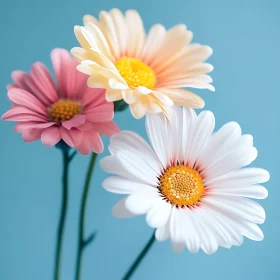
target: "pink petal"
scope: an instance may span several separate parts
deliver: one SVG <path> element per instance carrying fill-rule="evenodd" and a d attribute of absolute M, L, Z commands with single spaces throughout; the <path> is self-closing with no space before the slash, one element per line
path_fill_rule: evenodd
<path fill-rule="evenodd" d="M 11 75 L 14 82 L 14 85 L 12 86 L 23 89 L 27 91 L 29 91 L 29 90 L 24 81 L 25 77 L 29 75 L 25 72 L 20 70 L 15 70 L 17 71 L 13 71 Z"/>
<path fill-rule="evenodd" d="M 27 91 L 34 95 L 36 97 L 43 103 L 46 107 L 55 102 L 45 93 L 44 89 L 42 90 L 38 87 L 34 81 L 30 76 L 26 75 L 25 77 L 24 75 L 24 81 L 25 86 L 28 90 Z"/>
<path fill-rule="evenodd" d="M 86 111 L 84 112 L 88 121 L 95 122 L 108 122 L 112 120 L 114 116 L 113 105 L 112 103 L 107 103 Z"/>
<path fill-rule="evenodd" d="M 43 115 L 47 115 L 47 109 L 35 96 L 24 90 L 22 89 L 14 88 L 8 91 L 8 96 L 10 100 L 14 103 L 28 108 Z"/>
<path fill-rule="evenodd" d="M 50 101 L 55 102 L 58 98 L 56 87 L 50 73 L 49 72 L 45 65 L 40 62 L 37 62 L 32 66 L 31 71 L 31 76 L 33 80 L 36 85 L 48 98 Z"/>
<path fill-rule="evenodd" d="M 77 149 L 80 153 L 84 155 L 88 155 L 91 151 L 91 144 L 88 138 L 84 135 L 84 136 L 81 143 L 77 148 Z"/>
<path fill-rule="evenodd" d="M 20 107 L 13 108 L 6 112 L 2 117 L 3 120 L 16 121 L 29 121 L 42 122 L 46 122 L 48 121 L 47 118 L 27 108 L 18 106 Z"/>
<path fill-rule="evenodd" d="M 103 135 L 108 136 L 112 136 L 114 134 L 119 132 L 120 130 L 118 126 L 115 123 L 111 122 L 104 122 L 102 123 L 92 123 L 92 130 L 93 130 Z"/>
<path fill-rule="evenodd" d="M 102 140 L 99 134 L 98 133 L 91 131 L 87 131 L 89 132 L 83 132 L 83 139 L 81 143 L 77 148 L 78 151 L 82 154 L 87 155 L 92 151 L 97 153 L 101 153 L 102 152 L 104 148 Z"/>
<path fill-rule="evenodd" d="M 60 130 L 61 137 L 66 144 L 73 148 L 74 147 L 74 143 L 72 139 L 70 131 L 69 131 L 62 126 L 61 125 Z"/>
<path fill-rule="evenodd" d="M 14 126 L 14 131 L 17 132 L 22 132 L 26 130 L 31 130 L 29 129 L 35 128 L 33 127 L 39 123 L 37 122 L 19 122 L 21 123 L 16 123 L 15 128 Z"/>
<path fill-rule="evenodd" d="M 83 94 L 81 97 L 81 102 L 85 108 L 89 108 L 96 107 L 102 104 L 107 103 L 108 103 L 105 97 L 105 93 L 106 91 L 105 89 L 97 88 L 87 88 L 87 89 Z"/>
<path fill-rule="evenodd" d="M 81 143 L 83 139 L 83 132 L 75 128 L 74 128 L 69 131 L 69 132 L 73 141 L 75 147 L 78 147 Z"/>
<path fill-rule="evenodd" d="M 89 137 L 89 139 L 91 143 L 91 150 L 95 152 L 95 153 L 99 153 L 103 152 L 104 146 L 103 147 L 103 142 L 99 134 L 95 132 L 91 132 L 93 131 L 89 132 L 88 131 Z"/>
<path fill-rule="evenodd" d="M 92 123 L 88 121 L 86 121 L 86 122 L 78 127 L 77 128 L 82 131 L 88 131 L 92 130 Z"/>
<path fill-rule="evenodd" d="M 63 121 L 62 124 L 65 128 L 69 130 L 73 127 L 78 127 L 78 126 L 83 124 L 84 122 L 85 124 L 86 117 L 83 115 L 75 115 L 75 116 L 70 119 L 71 120 Z"/>
<path fill-rule="evenodd" d="M 60 130 L 58 126 L 52 126 L 43 130 L 41 137 L 42 143 L 47 146 L 53 146 L 57 144 L 61 139 Z"/>
<path fill-rule="evenodd" d="M 23 132 L 22 137 L 24 142 L 32 142 L 37 140 L 40 139 L 42 133 L 42 129 L 29 129 L 31 130 L 27 130 Z"/>
<path fill-rule="evenodd" d="M 52 122 L 43 123 L 37 122 L 20 122 L 15 125 L 14 130 L 16 132 L 22 132 L 26 130 L 35 129 L 43 129 L 49 127 L 53 125 L 56 125 L 56 123 Z"/>
<path fill-rule="evenodd" d="M 53 50 L 51 54 L 52 62 L 54 67 L 60 90 L 61 97 L 66 98 L 73 98 L 79 99 L 80 95 L 84 93 L 87 89 L 87 85 L 86 81 L 88 77 L 84 74 L 79 72 L 76 67 L 79 63 L 74 59 L 70 55 L 70 54 L 67 50 L 58 48 Z"/>

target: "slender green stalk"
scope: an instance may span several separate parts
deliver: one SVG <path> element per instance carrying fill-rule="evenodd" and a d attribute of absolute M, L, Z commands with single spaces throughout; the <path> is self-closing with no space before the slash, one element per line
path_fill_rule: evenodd
<path fill-rule="evenodd" d="M 67 210 L 68 202 L 68 183 L 69 163 L 70 163 L 69 150 L 67 149 L 62 149 L 63 157 L 63 165 L 62 186 L 62 194 L 61 209 L 59 222 L 57 232 L 57 242 L 56 246 L 55 263 L 54 279 L 59 280 L 60 278 L 61 263 L 62 255 L 63 236 L 65 224 Z"/>
<path fill-rule="evenodd" d="M 81 274 L 82 256 L 84 248 L 91 242 L 94 236 L 94 235 L 90 236 L 87 240 L 84 236 L 85 222 L 85 218 L 87 199 L 88 197 L 90 184 L 94 167 L 95 162 L 97 155 L 96 153 L 93 153 L 91 157 L 87 172 L 87 174 L 83 191 L 80 210 L 79 223 L 78 247 L 76 263 L 76 271 L 75 278 L 76 280 L 80 280 L 81 278 Z"/>
<path fill-rule="evenodd" d="M 154 243 L 156 239 L 155 238 L 155 233 L 154 231 L 151 237 L 144 248 L 143 249 L 138 256 L 125 275 L 122 279 L 123 280 L 129 280 L 130 278 L 133 274 L 150 249 Z"/>

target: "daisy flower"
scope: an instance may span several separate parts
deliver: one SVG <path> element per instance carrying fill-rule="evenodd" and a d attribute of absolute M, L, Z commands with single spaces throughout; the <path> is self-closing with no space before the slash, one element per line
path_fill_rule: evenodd
<path fill-rule="evenodd" d="M 98 153 L 103 152 L 103 144 L 100 134 L 110 136 L 114 133 L 119 131 L 117 125 L 112 122 L 114 114 L 113 107 L 113 103 L 109 103 L 105 98 L 105 90 L 99 88 L 91 89 L 87 87 L 86 82 L 87 76 L 76 70 L 77 62 L 70 56 L 69 52 L 63 49 L 54 49 L 51 54 L 53 64 L 57 80 L 57 86 L 50 73 L 44 64 L 37 62 L 32 66 L 30 75 L 22 71 L 14 71 L 12 74 L 14 84 L 8 86 L 8 97 L 13 105 L 2 117 L 3 120 L 16 121 L 15 131 L 22 133 L 23 141 L 30 142 L 41 139 L 43 144 L 47 146 L 55 146 L 61 139 L 71 147 L 76 148 L 81 154 L 88 154 L 92 151 Z"/>
<path fill-rule="evenodd" d="M 135 10 L 128 10 L 124 15 L 117 9 L 113 9 L 109 12 L 100 11 L 99 20 L 89 15 L 84 16 L 84 26 L 75 26 L 75 34 L 81 46 L 71 49 L 72 55 L 81 63 L 77 69 L 89 75 L 88 86 L 107 88 L 106 97 L 108 101 L 124 100 L 130 107 L 131 112 L 135 118 L 142 118 L 147 112 L 162 112 L 167 115 L 167 108 L 175 103 L 184 106 L 194 108 L 200 108 L 204 106 L 204 101 L 193 93 L 181 88 L 195 88 L 215 90 L 211 84 L 212 80 L 207 74 L 213 70 L 212 65 L 203 62 L 213 53 L 210 47 L 191 43 L 193 35 L 183 24 L 177 25 L 167 31 L 161 24 L 154 25 L 146 36 L 141 17 Z"/>
<path fill-rule="evenodd" d="M 208 254 L 214 253 L 220 246 L 228 248 L 241 245 L 243 241 L 243 236 L 256 241 L 263 240 L 263 233 L 257 224 L 262 224 L 265 219 L 264 209 L 254 201 L 247 198 L 262 199 L 267 198 L 267 190 L 259 184 L 269 180 L 269 174 L 266 170 L 258 168 L 244 168 L 257 158 L 257 151 L 253 144 L 253 139 L 251 135 L 241 134 L 240 126 L 235 122 L 226 123 L 218 132 L 213 133 L 215 122 L 213 114 L 209 111 L 204 111 L 197 116 L 193 109 L 182 109 L 176 106 L 169 122 L 160 114 L 147 115 L 146 122 L 146 129 L 152 148 L 138 135 L 129 131 L 123 131 L 111 137 L 109 149 L 111 155 L 101 160 L 101 166 L 106 172 L 118 175 L 107 178 L 103 183 L 103 187 L 110 192 L 127 195 L 116 204 L 113 209 L 113 214 L 118 217 L 129 217 L 146 213 L 146 220 L 148 225 L 156 229 L 155 236 L 159 242 L 170 238 L 175 252 L 180 251 L 186 246 L 190 252 L 194 253 L 201 249 Z"/>

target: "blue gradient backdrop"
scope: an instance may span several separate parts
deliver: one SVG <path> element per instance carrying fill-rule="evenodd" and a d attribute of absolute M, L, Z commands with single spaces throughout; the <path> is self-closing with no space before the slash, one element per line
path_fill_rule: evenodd
<path fill-rule="evenodd" d="M 134 276 L 133 280 L 154 279 L 213 279 L 217 280 L 248 279 L 276 279 L 279 270 L 280 202 L 280 190 L 277 178 L 279 174 L 279 119 L 278 115 L 279 103 L 280 52 L 279 16 L 280 2 L 276 0 L 267 1 L 175 0 L 112 1 L 68 0 L 27 0 L 23 1 L 1 0 L 0 5 L 1 62 L 0 67 L 0 113 L 4 113 L 10 106 L 6 96 L 6 84 L 11 82 L 10 72 L 15 69 L 29 70 L 31 64 L 38 60 L 51 67 L 49 54 L 53 47 L 70 48 L 77 45 L 73 32 L 73 25 L 82 23 L 82 16 L 87 13 L 97 15 L 100 10 L 117 7 L 123 10 L 134 8 L 138 10 L 144 19 L 146 29 L 158 21 L 168 27 L 184 22 L 194 33 L 194 41 L 210 45 L 215 51 L 210 60 L 215 69 L 212 75 L 217 92 L 197 91 L 206 101 L 206 108 L 215 112 L 217 128 L 226 122 L 234 120 L 239 122 L 244 132 L 252 134 L 260 155 L 253 165 L 269 169 L 272 179 L 266 184 L 270 197 L 261 203 L 266 208 L 267 219 L 262 228 L 266 237 L 263 242 L 245 241 L 243 246 L 228 249 L 219 249 L 217 253 L 211 256 L 200 253 L 193 255 L 185 251 L 178 255 L 173 253 L 169 242 L 156 243 Z M 44 147 L 40 142 L 28 144 L 22 142 L 20 135 L 13 132 L 13 124 L 0 121 L 0 156 L 0 279 L 11 280 L 52 280 L 56 231 L 61 195 L 61 154 L 57 149 Z M 152 229 L 148 228 L 143 217 L 125 220 L 118 220 L 111 216 L 111 207 L 120 198 L 101 189 L 101 182 L 106 176 L 97 165 L 91 188 L 86 220 L 86 231 L 99 230 L 97 239 L 85 252 L 82 280 L 119 280 L 152 233 Z M 73 279 L 77 238 L 78 212 L 82 186 L 89 157 L 78 155 L 71 166 L 70 204 L 64 246 L 62 280 Z M 134 120 L 127 111 L 116 116 L 116 121 L 122 129 L 134 130 L 145 137 L 144 120 Z M 109 139 L 104 139 L 106 147 Z M 109 152 L 105 149 L 103 156 Z"/>

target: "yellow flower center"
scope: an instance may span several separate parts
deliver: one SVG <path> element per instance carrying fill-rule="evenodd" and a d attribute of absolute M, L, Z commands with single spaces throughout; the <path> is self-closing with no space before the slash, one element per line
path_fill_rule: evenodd
<path fill-rule="evenodd" d="M 154 71 L 148 66 L 144 63 L 142 62 L 138 59 L 126 57 L 124 57 L 120 59 L 115 63 L 115 66 L 118 70 L 121 76 L 122 76 L 129 86 L 134 87 L 142 86 L 146 87 L 150 89 L 153 89 L 156 83 L 156 76 Z"/>
<path fill-rule="evenodd" d="M 81 105 L 77 101 L 61 99 L 52 105 L 49 109 L 49 115 L 52 120 L 56 122 L 59 122 L 71 119 L 73 116 L 78 114 L 81 113 Z"/>
<path fill-rule="evenodd" d="M 172 166 L 167 169 L 164 174 L 160 177 L 160 181 L 159 190 L 169 202 L 177 206 L 191 206 L 197 203 L 200 199 L 204 192 L 204 187 L 202 178 L 198 172 L 189 167 L 182 165 Z"/>

